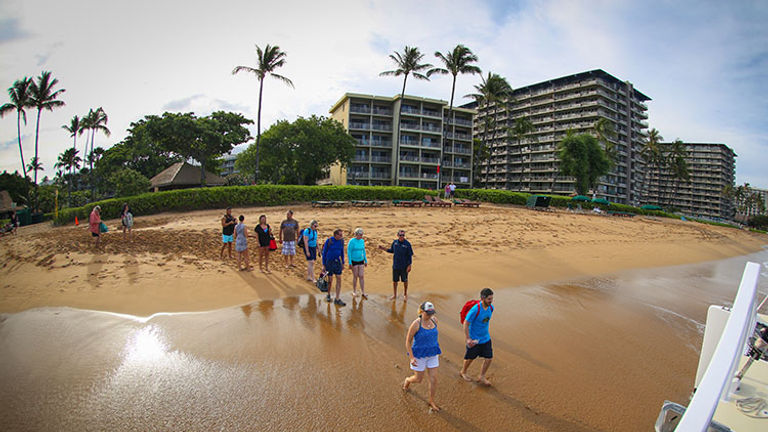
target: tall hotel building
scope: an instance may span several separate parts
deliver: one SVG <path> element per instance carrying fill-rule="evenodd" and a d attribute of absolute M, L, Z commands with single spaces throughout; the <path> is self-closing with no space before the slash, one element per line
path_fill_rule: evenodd
<path fill-rule="evenodd" d="M 735 211 L 733 201 L 723 196 L 723 191 L 726 186 L 734 186 L 735 178 L 735 159 L 736 155 L 733 150 L 724 144 L 710 143 L 684 143 L 687 154 L 685 158 L 688 166 L 690 178 L 687 182 L 674 178 L 668 170 L 662 169 L 660 173 L 648 166 L 647 179 L 648 186 L 644 203 L 677 208 L 681 213 L 691 216 L 712 219 L 732 219 Z M 671 143 L 662 143 L 662 148 L 667 148 Z"/>
<path fill-rule="evenodd" d="M 417 187 L 428 189 L 440 189 L 447 183 L 453 182 L 459 187 L 471 187 L 472 171 L 472 133 L 474 110 L 454 107 L 450 119 L 448 105 L 446 101 L 409 96 L 386 97 L 347 93 L 330 109 L 332 118 L 342 123 L 345 128 L 357 141 L 355 157 L 345 170 L 332 166 L 330 180 L 334 184 L 365 185 L 391 185 Z M 399 141 L 392 139 L 400 117 Z"/>
<path fill-rule="evenodd" d="M 640 154 L 648 126 L 645 102 L 651 99 L 627 83 L 599 69 L 550 80 L 516 89 L 508 107 L 493 105 L 489 107 L 479 106 L 475 103 L 463 106 L 479 109 L 475 122 L 475 137 L 487 143 L 491 152 L 490 160 L 481 167 L 478 177 L 488 188 L 539 193 L 568 195 L 574 192 L 574 180 L 559 173 L 558 143 L 564 138 L 568 129 L 578 133 L 593 133 L 596 122 L 603 117 L 612 123 L 616 135 L 612 141 L 617 154 L 614 169 L 601 179 L 596 194 L 613 202 L 636 205 L 642 202 L 644 162 Z M 516 119 L 529 118 L 535 130 L 520 140 L 509 131 Z"/>

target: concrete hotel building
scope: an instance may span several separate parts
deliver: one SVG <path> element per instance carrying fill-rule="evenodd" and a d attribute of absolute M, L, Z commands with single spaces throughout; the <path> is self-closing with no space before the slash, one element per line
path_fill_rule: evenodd
<path fill-rule="evenodd" d="M 330 109 L 331 117 L 342 123 L 345 128 L 357 141 L 355 158 L 345 171 L 332 166 L 330 180 L 332 184 L 367 185 L 393 185 L 437 189 L 452 181 L 459 187 L 471 187 L 472 171 L 472 129 L 475 110 L 453 107 L 452 120 L 448 118 L 448 103 L 444 101 L 410 96 L 401 99 L 400 95 L 387 97 L 347 93 Z M 394 130 L 397 125 L 400 116 L 400 139 L 393 141 Z"/>
<path fill-rule="evenodd" d="M 648 186 L 644 203 L 677 208 L 681 212 L 689 216 L 712 219 L 725 219 L 729 220 L 733 218 L 735 210 L 732 200 L 726 198 L 721 194 L 726 185 L 734 186 L 735 178 L 735 159 L 736 155 L 733 150 L 724 144 L 712 143 L 684 143 L 687 154 L 686 159 L 690 176 L 690 181 L 686 182 L 674 179 L 668 170 L 662 170 L 660 174 L 650 168 L 647 176 Z"/>
<path fill-rule="evenodd" d="M 566 195 L 575 192 L 572 178 L 559 175 L 558 166 L 557 146 L 569 129 L 577 133 L 592 133 L 595 124 L 601 117 L 610 120 L 617 135 L 612 141 L 618 158 L 612 172 L 602 178 L 596 191 L 597 195 L 617 203 L 638 204 L 642 199 L 644 163 L 640 155 L 643 141 L 647 136 L 647 107 L 644 102 L 651 99 L 631 85 L 599 69 L 550 80 L 516 89 L 509 109 L 497 106 L 479 107 L 474 103 L 464 107 L 477 107 L 479 111 L 475 121 L 475 137 L 488 143 L 491 151 L 490 161 L 480 168 L 479 178 L 487 183 L 488 188 L 528 192 Z M 515 119 L 526 117 L 533 123 L 535 130 L 520 141 L 506 130 L 514 125 Z M 495 120 L 495 127 L 484 128 L 488 118 Z"/>

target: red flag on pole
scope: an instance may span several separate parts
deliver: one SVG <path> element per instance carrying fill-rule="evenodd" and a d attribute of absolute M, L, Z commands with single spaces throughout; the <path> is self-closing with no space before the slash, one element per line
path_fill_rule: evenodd
<path fill-rule="evenodd" d="M 438 165 L 437 168 L 437 172 L 439 175 L 440 171 L 440 165 Z"/>

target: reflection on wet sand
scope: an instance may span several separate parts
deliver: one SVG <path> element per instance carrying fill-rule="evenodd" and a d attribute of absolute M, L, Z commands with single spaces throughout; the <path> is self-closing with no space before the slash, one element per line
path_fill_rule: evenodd
<path fill-rule="evenodd" d="M 690 342 L 700 340 L 700 329 L 689 323 L 703 322 L 708 302 L 733 295 L 744 258 L 700 265 L 635 272 L 550 285 L 496 290 L 495 312 L 491 327 L 495 357 L 488 377 L 495 385 L 489 389 L 458 378 L 464 350 L 458 313 L 464 301 L 478 294 L 414 294 L 408 302 L 387 300 L 383 295 L 352 299 L 342 308 L 325 302 L 322 294 L 301 294 L 203 313 L 158 315 L 147 320 L 66 308 L 46 308 L 1 316 L 0 325 L 0 420 L 6 430 L 323 430 L 477 431 L 494 430 L 537 431 L 617 431 L 650 429 L 664 398 L 686 403 L 698 357 Z M 440 319 L 441 362 L 437 396 L 442 412 L 428 414 L 425 386 L 403 394 L 399 385 L 409 372 L 404 347 L 405 330 L 423 300 L 434 302 Z M 759 291 L 767 292 L 764 279 Z"/>

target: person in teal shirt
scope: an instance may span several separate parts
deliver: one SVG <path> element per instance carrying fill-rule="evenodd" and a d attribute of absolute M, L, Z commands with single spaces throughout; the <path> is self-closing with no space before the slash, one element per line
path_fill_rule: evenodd
<path fill-rule="evenodd" d="M 302 236 L 304 239 L 304 247 L 305 257 L 307 261 L 307 279 L 313 283 L 317 283 L 314 274 L 314 266 L 317 256 L 318 221 L 312 220 L 310 223 L 309 227 L 302 231 Z"/>
<path fill-rule="evenodd" d="M 363 238 L 364 233 L 361 227 L 354 230 L 354 237 L 348 241 L 347 254 L 349 261 L 349 266 L 353 275 L 353 290 L 352 295 L 356 297 L 357 295 L 357 283 L 359 281 L 362 298 L 366 299 L 369 297 L 365 294 L 364 285 L 364 269 L 367 265 L 367 260 L 365 248 L 365 242 Z"/>

